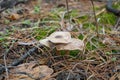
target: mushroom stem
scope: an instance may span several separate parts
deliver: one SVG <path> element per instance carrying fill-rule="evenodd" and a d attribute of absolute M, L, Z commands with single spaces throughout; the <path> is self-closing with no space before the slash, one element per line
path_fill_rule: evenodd
<path fill-rule="evenodd" d="M 70 53 L 70 52 L 71 51 L 67 50 L 65 51 L 68 56 Z"/>

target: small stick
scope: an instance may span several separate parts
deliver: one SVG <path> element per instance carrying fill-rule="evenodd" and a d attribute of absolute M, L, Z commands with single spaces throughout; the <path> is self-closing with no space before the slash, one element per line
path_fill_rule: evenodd
<path fill-rule="evenodd" d="M 23 54 L 18 60 L 12 61 L 14 62 L 9 65 L 10 66 L 16 66 L 23 62 L 28 56 L 29 58 L 29 55 L 33 55 L 34 54 L 34 50 L 35 51 L 39 48 L 35 47 L 33 48 L 32 48 L 28 51 L 25 53 L 24 52 L 24 56 Z M 5 67 L 3 65 L 0 69 L 0 74 L 1 74 L 5 71 Z M 40 44 L 39 47 L 43 47 L 44 46 Z M 8 68 L 10 68 L 9 66 Z"/>
<path fill-rule="evenodd" d="M 93 1 L 94 0 L 91 0 L 92 5 L 93 9 L 94 18 L 95 20 L 96 28 L 97 36 L 99 33 L 97 20 L 95 9 L 95 7 Z"/>
<path fill-rule="evenodd" d="M 66 0 L 67 10 L 68 17 L 69 19 L 69 24 L 70 22 L 70 18 L 69 9 L 68 0 Z"/>

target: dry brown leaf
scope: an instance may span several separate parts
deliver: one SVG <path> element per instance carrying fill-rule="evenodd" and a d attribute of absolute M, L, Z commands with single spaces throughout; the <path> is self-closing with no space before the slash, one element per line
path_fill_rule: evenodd
<path fill-rule="evenodd" d="M 120 73 L 118 73 L 117 76 L 119 80 L 120 80 Z"/>
<path fill-rule="evenodd" d="M 16 20 L 20 18 L 20 15 L 15 13 L 14 13 L 10 15 L 9 18 L 11 20 Z"/>
<path fill-rule="evenodd" d="M 52 69 L 45 65 L 42 65 L 40 66 L 33 62 L 29 63 L 22 64 L 12 69 L 10 72 L 12 72 L 12 74 L 10 74 L 10 80 L 22 80 L 20 79 L 27 80 L 33 80 L 38 79 L 42 80 L 47 77 L 47 78 L 51 76 L 50 75 L 53 73 L 53 69 Z"/>

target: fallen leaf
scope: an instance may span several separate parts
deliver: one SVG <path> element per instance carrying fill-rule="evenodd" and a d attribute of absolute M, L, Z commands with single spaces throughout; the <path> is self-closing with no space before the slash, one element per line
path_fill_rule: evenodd
<path fill-rule="evenodd" d="M 120 80 L 120 73 L 118 73 L 117 76 L 119 80 Z"/>
<path fill-rule="evenodd" d="M 10 15 L 9 18 L 11 20 L 16 20 L 20 18 L 20 15 L 15 13 L 14 13 Z"/>
<path fill-rule="evenodd" d="M 52 69 L 45 65 L 38 65 L 37 63 L 33 62 L 29 63 L 27 63 L 19 65 L 20 66 L 15 67 L 9 71 L 11 72 L 10 75 L 10 80 L 34 80 L 38 79 L 42 80 L 46 78 L 47 77 L 48 79 L 53 72 L 53 69 Z"/>

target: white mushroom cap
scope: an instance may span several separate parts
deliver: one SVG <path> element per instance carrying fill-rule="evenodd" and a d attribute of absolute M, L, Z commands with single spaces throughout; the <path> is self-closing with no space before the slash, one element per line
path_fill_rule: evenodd
<path fill-rule="evenodd" d="M 84 48 L 84 42 L 83 41 L 79 39 L 71 38 L 71 34 L 68 32 L 58 31 L 60 32 L 55 32 L 53 33 L 48 37 L 46 39 L 40 40 L 40 44 L 42 44 L 50 48 L 52 47 L 50 46 L 56 46 L 56 49 L 59 50 L 83 50 Z"/>
<path fill-rule="evenodd" d="M 53 43 L 57 44 L 58 43 L 65 43 L 63 44 L 68 43 L 72 42 L 71 41 L 71 34 L 68 32 L 59 31 L 57 32 L 52 33 L 49 37 L 46 38 Z"/>
<path fill-rule="evenodd" d="M 56 45 L 56 49 L 59 50 L 83 50 L 84 46 L 84 42 L 79 39 L 71 38 L 71 42 L 67 44 L 60 44 Z"/>

